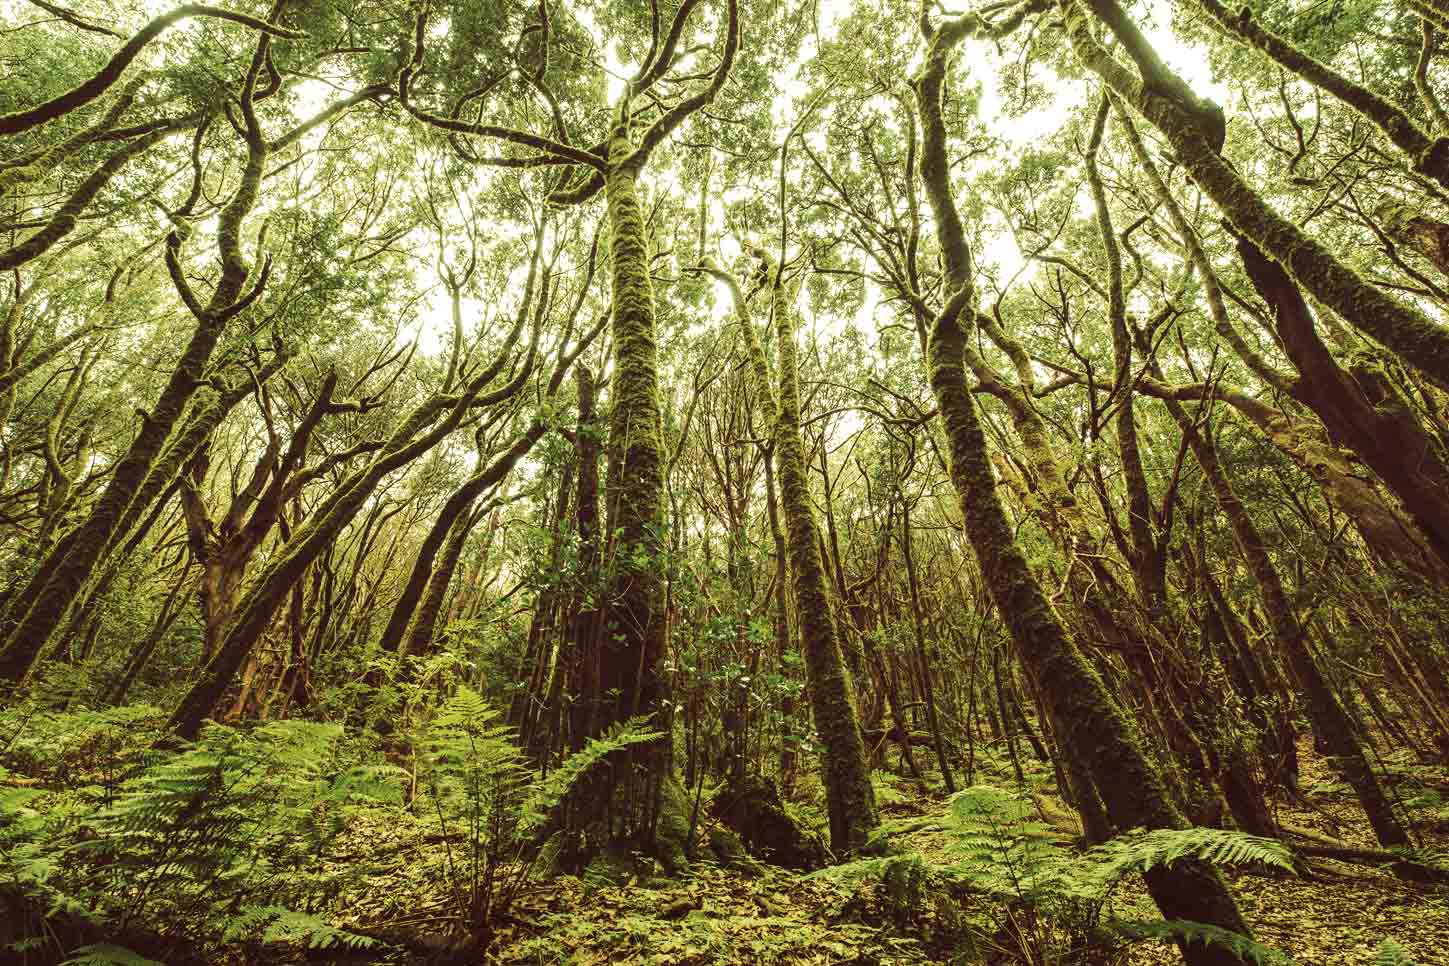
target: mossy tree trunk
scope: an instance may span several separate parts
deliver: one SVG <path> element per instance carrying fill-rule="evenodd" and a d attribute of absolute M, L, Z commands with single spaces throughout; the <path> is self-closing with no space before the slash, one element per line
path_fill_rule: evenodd
<path fill-rule="evenodd" d="M 179 294 L 197 322 L 151 412 L 141 412 L 140 429 L 112 471 L 110 481 L 88 517 L 57 543 L 25 589 L 8 603 L 6 635 L 0 643 L 0 677 L 18 682 L 36 661 L 115 539 L 118 527 L 206 376 L 207 367 L 229 321 L 246 310 L 259 296 L 269 274 L 269 265 L 254 273 L 242 254 L 242 224 L 257 202 L 269 148 L 252 103 L 258 79 L 269 58 L 272 35 L 265 31 L 258 40 L 238 95 L 239 124 L 234 120 L 247 154 L 236 190 L 219 214 L 215 238 L 222 268 L 211 294 L 204 303 L 195 295 L 180 266 L 181 235 L 173 230 L 165 246 L 166 264 Z M 192 197 L 181 213 L 188 216 L 199 194 L 201 173 L 198 167 Z M 281 11 L 281 2 L 274 5 L 273 16 Z"/>
<path fill-rule="evenodd" d="M 963 321 L 974 318 L 973 269 L 965 232 L 951 190 L 942 97 L 949 59 L 955 46 L 969 34 L 987 29 L 979 17 L 966 15 L 933 26 L 922 16 L 928 50 L 913 84 L 923 135 L 921 174 L 933 213 L 946 274 L 946 304 L 931 322 L 926 364 L 948 444 L 950 477 L 957 492 L 968 536 L 996 606 L 1022 661 L 1038 683 L 1063 754 L 1082 764 L 1101 797 L 1111 822 L 1119 829 L 1181 827 L 1185 822 L 1167 797 L 1162 779 L 1146 757 L 1130 725 L 1049 604 L 1015 540 L 1015 534 L 999 498 L 983 429 L 965 370 L 966 333 Z M 1209 865 L 1187 861 L 1146 873 L 1148 890 L 1165 917 L 1203 922 L 1241 933 L 1250 932 L 1225 885 Z M 1242 963 L 1240 957 L 1221 947 L 1191 945 L 1182 950 L 1192 966 Z"/>
<path fill-rule="evenodd" d="M 595 383 L 592 371 L 582 365 L 576 371 L 578 415 L 574 438 L 576 457 L 576 491 L 574 501 L 574 527 L 579 542 L 578 581 L 569 609 L 571 619 L 568 681 L 573 698 L 570 719 L 570 746 L 575 750 L 582 747 L 586 738 L 598 734 L 599 674 L 599 612 L 592 582 L 596 574 L 600 557 L 599 490 L 599 467 L 603 429 L 598 420 Z"/>
<path fill-rule="evenodd" d="M 672 721 L 668 713 L 669 684 L 662 667 L 667 641 L 664 605 L 663 457 L 655 310 L 647 237 L 637 181 L 638 167 L 628 161 L 633 148 L 622 127 L 609 143 L 609 156 L 614 159 L 604 183 L 611 238 L 612 332 L 615 367 L 612 375 L 605 487 L 607 545 L 603 553 L 607 576 L 601 599 L 597 694 L 589 696 L 601 710 L 592 724 L 599 729 L 634 715 L 652 714 L 655 726 L 668 730 Z M 638 812 L 634 834 L 646 848 L 654 845 L 653 827 L 663 800 L 661 792 L 673 769 L 672 738 L 665 737 L 632 756 L 642 772 L 632 805 Z"/>
<path fill-rule="evenodd" d="M 1079 59 L 1106 82 L 1113 92 L 1159 129 L 1190 176 L 1238 231 L 1282 267 L 1306 291 L 1366 335 L 1392 350 L 1407 365 L 1416 369 L 1442 389 L 1449 389 L 1449 329 L 1410 305 L 1389 296 L 1341 262 L 1325 247 L 1267 203 L 1219 153 L 1223 144 L 1224 120 L 1220 109 L 1195 95 L 1180 77 L 1165 66 L 1115 0 L 1061 0 L 1067 33 Z M 1093 36 L 1093 22 L 1104 23 L 1136 62 L 1141 77 L 1124 65 Z"/>
<path fill-rule="evenodd" d="M 862 850 L 879 821 L 853 691 L 844 659 L 821 548 L 820 532 L 810 503 L 805 452 L 800 430 L 801 409 L 793 312 L 781 269 L 764 251 L 756 250 L 764 266 L 776 341 L 777 381 L 772 385 L 763 346 L 755 330 L 742 295 L 732 276 L 710 266 L 705 268 L 729 284 L 756 383 L 758 403 L 771 430 L 771 448 L 779 492 L 779 507 L 814 721 L 823 749 L 823 768 L 832 848 L 841 856 Z"/>
<path fill-rule="evenodd" d="M 1332 444 L 1312 445 L 1304 432 L 1284 434 L 1285 426 L 1263 419 L 1263 404 L 1240 397 L 1228 400 L 1256 422 L 1270 438 L 1318 479 L 1326 495 L 1357 521 L 1366 541 L 1384 561 L 1431 581 L 1443 581 L 1449 561 L 1449 466 L 1442 448 L 1394 398 L 1373 398 L 1376 381 L 1360 378 L 1337 361 L 1319 336 L 1312 313 L 1291 275 L 1245 235 L 1236 234 L 1239 256 L 1253 286 L 1268 305 L 1279 341 L 1298 374 L 1297 380 L 1274 371 L 1232 329 L 1213 267 L 1130 119 L 1123 111 L 1120 126 L 1154 193 L 1185 242 L 1189 258 L 1198 271 L 1216 329 L 1260 376 L 1275 388 L 1311 408 L 1336 439 L 1371 467 L 1403 504 L 1409 518 L 1373 497 L 1372 486 L 1340 466 L 1344 461 Z"/>
<path fill-rule="evenodd" d="M 183 738 L 194 739 L 207 717 L 227 690 L 294 584 L 301 578 L 310 564 L 331 547 L 338 533 L 349 524 L 388 475 L 422 455 L 457 429 L 467 414 L 475 408 L 505 403 L 521 391 L 533 373 L 539 336 L 536 328 L 526 354 L 520 360 L 512 353 L 523 327 L 521 321 L 513 328 L 494 360 L 469 382 L 457 396 L 439 394 L 410 411 L 372 461 L 348 475 L 269 562 L 236 607 L 235 616 L 216 655 L 173 714 L 169 725 Z M 514 377 L 491 392 L 484 392 L 512 361 Z"/>
<path fill-rule="evenodd" d="M 840 855 L 861 850 L 879 821 L 853 696 L 821 554 L 819 532 L 810 504 L 803 442 L 800 435 L 800 402 L 793 316 L 778 267 L 773 271 L 773 310 L 779 372 L 779 404 L 775 438 L 775 458 L 789 559 L 814 722 L 824 748 L 824 777 L 833 849 Z"/>

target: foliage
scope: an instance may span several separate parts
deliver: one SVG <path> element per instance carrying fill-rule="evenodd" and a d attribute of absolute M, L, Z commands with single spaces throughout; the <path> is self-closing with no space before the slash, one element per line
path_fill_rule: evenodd
<path fill-rule="evenodd" d="M 1201 923 L 1181 921 L 1140 921 L 1111 915 L 1106 907 L 1116 886 L 1127 876 L 1191 858 L 1220 865 L 1263 865 L 1295 873 L 1292 851 L 1281 842 L 1230 830 L 1197 827 L 1128 831 L 1077 856 L 1061 833 L 1037 819 L 1030 797 L 994 787 L 978 785 L 962 790 L 949 799 L 938 826 L 947 833 L 949 862 L 926 864 L 918 853 L 861 859 L 811 874 L 848 891 L 866 882 L 881 882 L 892 901 L 918 895 L 922 882 L 933 882 L 936 889 L 959 885 L 1015 907 L 1013 938 L 1032 961 L 1060 962 L 1070 949 L 1153 940 L 1211 943 L 1225 946 L 1263 966 L 1284 966 L 1289 958 L 1242 935 Z"/>
<path fill-rule="evenodd" d="M 32 709 L 6 717 L 11 736 L 0 776 L 0 885 L 32 911 L 32 921 L 73 921 L 104 933 L 170 922 L 166 935 L 200 949 L 226 944 L 305 949 L 368 949 L 379 941 L 338 926 L 326 916 L 280 903 L 289 893 L 302 902 L 349 887 L 366 888 L 367 870 L 328 861 L 352 825 L 407 820 L 404 769 L 382 762 L 339 725 L 297 720 L 273 721 L 248 730 L 209 724 L 196 741 L 171 750 L 145 747 L 134 723 L 154 720 L 155 708 L 138 706 L 68 712 Z M 419 748 L 425 797 L 415 802 L 421 817 L 432 815 L 456 919 L 481 932 L 511 902 L 538 850 L 537 836 L 568 792 L 620 750 L 659 738 L 642 717 L 619 723 L 537 782 L 499 714 L 475 692 L 461 686 L 423 726 Z M 122 945 L 92 944 L 75 951 L 76 962 L 130 962 Z M 23 773 L 47 778 L 49 787 L 15 787 Z"/>
<path fill-rule="evenodd" d="M 99 943 L 81 947 L 74 950 L 71 956 L 62 962 L 60 966 L 161 966 L 156 961 L 140 955 L 124 947 L 107 943 Z"/>
<path fill-rule="evenodd" d="M 1393 938 L 1385 938 L 1380 943 L 1375 953 L 1374 966 L 1415 966 L 1414 961 L 1403 948 Z"/>
<path fill-rule="evenodd" d="M 1112 827 L 1169 825 L 1216 808 L 1219 779 L 1244 828 L 1307 800 L 1348 833 L 1356 797 L 1401 877 L 1443 873 L 1449 722 L 1449 457 L 1449 212 L 1443 2 L 1263 0 L 1230 12 L 1219 0 L 924 3 L 913 0 L 489 0 L 370 4 L 242 0 L 223 9 L 130 0 L 6 1 L 0 50 L 0 889 L 25 912 L 12 946 L 97 961 L 173 947 L 215 959 L 366 946 L 361 929 L 400 923 L 478 941 L 603 822 L 579 832 L 619 761 L 672 766 L 691 790 L 689 841 L 707 840 L 711 789 L 749 775 L 777 785 L 786 815 L 815 826 L 908 814 L 966 782 L 929 823 L 943 842 L 890 855 L 887 835 L 807 888 L 861 887 L 901 929 L 969 891 L 1008 920 L 990 940 L 1030 956 L 1156 937 L 1267 955 L 1201 923 L 1137 923 L 1115 904 L 1130 876 L 1193 861 L 1292 871 L 1277 843 L 1204 828 L 1128 832 L 1080 856 L 1051 810 L 993 784 L 1096 783 Z M 742 336 L 774 321 L 762 363 L 799 382 L 802 468 L 772 425 Z M 1055 629 L 1100 671 L 1106 691 L 1053 685 Z M 956 36 L 933 115 L 921 56 Z M 611 834 L 681 809 L 608 809 Z M 792 529 L 823 566 L 807 575 L 784 558 Z M 930 355 L 955 319 L 965 340 L 944 371 Z M 836 625 L 847 675 L 821 674 L 838 648 L 804 646 Z M 1299 710 L 1323 747 L 1298 764 Z M 664 921 L 647 910 L 619 928 L 631 942 Z M 689 943 L 749 958 L 691 923 Z M 597 737 L 600 714 L 653 710 Z M 1103 779 L 1138 767 L 1144 794 Z M 970 405 L 945 400 L 959 363 Z M 777 300 L 756 252 L 779 261 Z"/>
<path fill-rule="evenodd" d="M 1263 865 L 1296 874 L 1297 868 L 1291 849 L 1280 841 L 1232 830 L 1203 827 L 1191 827 L 1182 829 L 1136 830 L 1116 837 L 1090 851 L 1085 858 L 1099 880 L 1110 883 L 1128 874 L 1171 865 L 1183 859 L 1195 859 L 1223 866 Z"/>
<path fill-rule="evenodd" d="M 649 716 L 637 716 L 612 724 L 601 738 L 589 738 L 583 748 L 568 757 L 545 779 L 535 785 L 521 808 L 522 828 L 530 832 L 543 827 L 553 811 L 574 787 L 592 771 L 617 753 L 634 745 L 656 741 L 664 737 L 664 733 L 648 729 Z"/>
<path fill-rule="evenodd" d="M 1135 922 L 1113 924 L 1122 935 L 1135 939 L 1146 939 L 1191 944 L 1216 945 L 1231 951 L 1234 955 L 1260 966 L 1294 966 L 1294 960 L 1281 952 L 1241 934 L 1208 924 L 1181 920 L 1163 920 L 1154 922 Z"/>
<path fill-rule="evenodd" d="M 177 937 L 195 943 L 243 939 L 325 946 L 367 946 L 371 940 L 334 929 L 317 919 L 264 902 L 278 893 L 278 884 L 322 857 L 356 810 L 399 802 L 395 767 L 363 762 L 343 740 L 340 726 L 302 721 L 277 721 L 246 731 L 212 724 L 193 742 L 172 753 L 129 747 L 110 731 L 118 722 L 144 719 L 155 710 L 144 707 L 34 715 L 27 721 L 25 738 L 12 743 L 11 761 L 51 775 L 59 768 L 92 781 L 66 790 L 6 789 L 4 880 L 22 901 L 39 914 L 124 930 L 136 923 L 171 922 Z M 88 757 L 98 740 L 112 741 L 110 763 L 98 766 Z M 106 783 L 119 761 L 131 772 L 119 783 Z"/>

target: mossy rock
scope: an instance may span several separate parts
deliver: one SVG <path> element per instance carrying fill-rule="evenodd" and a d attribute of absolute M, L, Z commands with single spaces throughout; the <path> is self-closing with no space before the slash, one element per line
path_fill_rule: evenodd
<path fill-rule="evenodd" d="M 636 862 L 633 856 L 617 850 L 604 850 L 595 855 L 585 868 L 581 878 L 590 887 L 621 886 L 631 881 L 637 873 Z"/>
<path fill-rule="evenodd" d="M 738 834 L 722 825 L 712 824 L 707 832 L 707 840 L 710 850 L 721 865 L 742 872 L 749 876 L 757 876 L 763 874 L 764 870 L 761 864 L 749 854 L 748 850 Z"/>
<path fill-rule="evenodd" d="M 811 830 L 804 828 L 789 815 L 774 783 L 762 777 L 753 776 L 728 786 L 717 795 L 712 804 L 712 813 L 723 825 L 737 834 L 751 853 L 762 860 L 788 868 L 805 871 L 821 868 L 828 862 L 828 852 L 822 840 Z"/>

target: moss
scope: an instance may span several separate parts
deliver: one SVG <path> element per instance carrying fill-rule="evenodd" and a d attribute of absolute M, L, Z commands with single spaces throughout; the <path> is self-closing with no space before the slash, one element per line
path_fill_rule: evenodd
<path fill-rule="evenodd" d="M 765 874 L 765 867 L 749 854 L 740 836 L 728 828 L 714 824 L 708 831 L 708 844 L 717 861 L 722 865 L 743 872 L 752 878 Z"/>
<path fill-rule="evenodd" d="M 673 875 L 687 871 L 689 863 L 688 858 L 693 811 L 693 802 L 683 785 L 674 776 L 669 776 L 662 782 L 655 831 L 655 853 L 668 874 Z"/>
<path fill-rule="evenodd" d="M 665 650 L 660 553 L 663 547 L 661 432 L 654 308 L 644 221 L 633 171 L 616 169 L 607 176 L 606 193 L 610 225 L 613 293 L 612 326 L 615 366 L 608 444 L 607 504 L 610 512 L 606 530 L 615 536 L 612 575 L 605 593 L 606 636 L 601 691 L 618 690 L 617 719 L 656 710 L 665 693 L 657 668 Z M 627 141 L 620 135 L 610 146 L 611 157 L 627 153 Z"/>
<path fill-rule="evenodd" d="M 1446 156 L 1415 124 L 1410 117 L 1393 104 L 1303 52 L 1287 40 L 1262 27 L 1250 16 L 1245 6 L 1240 13 L 1232 13 L 1218 0 L 1198 0 L 1198 4 L 1226 31 L 1245 45 L 1259 50 L 1283 67 L 1353 108 L 1380 128 L 1411 160 L 1418 169 L 1449 187 L 1449 166 L 1445 166 Z"/>
<path fill-rule="evenodd" d="M 824 770 L 832 848 L 842 855 L 863 848 L 879 820 L 851 685 L 843 660 L 839 629 L 831 604 L 820 549 L 819 533 L 809 499 L 803 442 L 800 433 L 800 403 L 793 317 L 786 292 L 776 269 L 772 293 L 779 374 L 779 402 L 775 438 L 775 456 L 803 650 L 806 662 L 813 719 L 824 749 Z"/>
<path fill-rule="evenodd" d="M 738 294 L 738 287 L 731 283 L 761 410 L 771 430 L 773 458 L 780 485 L 780 505 L 806 667 L 813 718 L 823 746 L 823 767 L 833 848 L 840 854 L 859 852 L 879 820 L 849 674 L 845 664 L 849 649 L 831 601 L 821 548 L 820 531 L 808 495 L 804 448 L 800 433 L 800 403 L 794 327 L 788 292 L 769 254 L 756 248 L 755 254 L 763 260 L 770 284 L 770 303 L 777 343 L 778 397 L 772 388 L 763 345 Z"/>
<path fill-rule="evenodd" d="M 711 813 L 727 828 L 737 833 L 752 853 L 769 862 L 791 869 L 810 870 L 823 866 L 827 860 L 827 852 L 817 835 L 788 812 L 778 790 L 771 781 L 759 776 L 748 776 L 738 782 L 729 785 L 717 795 L 711 805 Z"/>
<path fill-rule="evenodd" d="M 1306 636 L 1263 539 L 1222 468 L 1213 444 L 1198 431 L 1196 419 L 1176 399 L 1163 401 L 1190 446 L 1232 531 L 1234 540 L 1260 595 L 1273 642 L 1307 698 L 1306 709 L 1315 732 L 1327 745 L 1343 778 L 1354 790 L 1380 842 L 1386 846 L 1407 844 L 1407 837 L 1377 779 L 1369 767 L 1350 720 L 1315 661 Z M 1153 375 L 1160 379 L 1162 374 L 1154 364 Z"/>
<path fill-rule="evenodd" d="M 966 341 L 961 319 L 974 317 L 970 264 L 952 251 L 952 237 L 942 228 L 958 217 L 943 171 L 928 162 L 945 156 L 945 134 L 941 121 L 939 84 L 926 73 L 915 85 L 924 136 L 922 173 L 935 216 L 947 272 L 949 301 L 933 321 L 927 348 L 928 375 L 946 436 L 950 477 L 957 493 L 968 536 L 994 602 L 1021 659 L 1041 691 L 1059 748 L 1087 774 L 1073 773 L 1073 785 L 1089 777 L 1116 827 L 1180 827 L 1184 821 L 1167 797 L 1160 776 L 1145 756 L 1126 720 L 1048 602 L 1015 541 L 1015 533 L 1000 502 L 984 433 L 963 367 Z M 1206 922 L 1246 934 L 1248 929 L 1225 886 L 1210 867 L 1196 863 L 1181 863 L 1148 875 L 1149 890 L 1164 916 Z M 1238 959 L 1217 949 L 1185 949 L 1190 964 L 1235 963 Z M 928 52 L 928 70 L 944 70 L 935 63 Z"/>
<path fill-rule="evenodd" d="M 129 160 L 143 153 L 163 138 L 162 133 L 153 133 L 137 140 L 113 153 L 93 174 L 80 184 L 46 225 L 12 248 L 0 252 L 0 270 L 10 270 L 42 255 L 75 228 L 80 216 L 100 192 Z"/>

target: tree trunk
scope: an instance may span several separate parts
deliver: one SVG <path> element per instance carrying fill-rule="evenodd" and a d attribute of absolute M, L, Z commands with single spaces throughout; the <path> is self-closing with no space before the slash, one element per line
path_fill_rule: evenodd
<path fill-rule="evenodd" d="M 1199 431 L 1193 418 L 1174 400 L 1164 401 L 1189 444 L 1210 485 L 1258 589 L 1276 646 L 1306 695 L 1308 714 L 1317 735 L 1326 743 L 1347 783 L 1354 789 L 1380 843 L 1386 846 L 1407 844 L 1408 837 L 1365 758 L 1348 715 L 1338 701 L 1312 655 L 1304 628 L 1297 619 L 1263 539 L 1221 468 L 1214 445 Z"/>
<path fill-rule="evenodd" d="M 975 26 L 972 18 L 957 18 L 928 33 L 928 47 L 920 73 L 913 81 L 924 137 L 920 171 L 936 222 L 936 231 L 946 269 L 946 305 L 932 320 L 927 349 L 927 368 L 947 442 L 949 468 L 969 538 L 999 614 L 1007 626 L 1020 658 L 1039 683 L 1063 755 L 1083 763 L 1117 829 L 1179 827 L 1184 824 L 1125 718 L 1051 608 L 1015 541 L 1015 534 L 997 495 L 985 437 L 962 363 L 967 343 L 961 319 L 974 317 L 971 258 L 950 183 L 941 97 L 952 49 Z M 1208 923 L 1240 933 L 1250 933 L 1223 881 L 1210 866 L 1199 862 L 1182 862 L 1146 873 L 1147 888 L 1164 916 Z M 1190 945 L 1182 949 L 1190 966 L 1238 965 L 1243 960 L 1222 947 Z"/>

